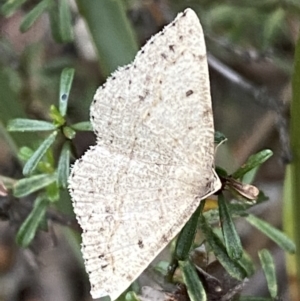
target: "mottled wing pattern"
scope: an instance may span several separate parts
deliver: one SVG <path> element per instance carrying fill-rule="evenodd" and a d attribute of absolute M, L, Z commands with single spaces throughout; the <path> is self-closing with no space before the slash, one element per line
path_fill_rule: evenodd
<path fill-rule="evenodd" d="M 108 294 L 113 301 L 130 285 L 156 256 L 181 229 L 198 206 L 201 199 L 220 188 L 220 182 L 213 172 L 214 156 L 214 133 L 205 45 L 201 26 L 196 15 L 190 8 L 183 13 L 179 14 L 175 20 L 147 42 L 137 55 L 133 63 L 116 71 L 96 93 L 91 109 L 91 119 L 97 138 L 97 144 L 90 149 L 74 165 L 69 181 L 69 187 L 73 202 L 75 214 L 83 230 L 82 239 L 82 251 L 91 284 L 91 293 L 94 299 Z"/>

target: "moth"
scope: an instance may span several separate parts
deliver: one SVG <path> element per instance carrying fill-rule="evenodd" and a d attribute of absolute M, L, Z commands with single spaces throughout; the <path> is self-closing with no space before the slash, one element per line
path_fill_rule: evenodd
<path fill-rule="evenodd" d="M 179 232 L 199 205 L 200 201 L 220 189 L 221 183 L 214 171 L 214 128 L 206 50 L 203 32 L 198 18 L 195 12 L 188 8 L 177 16 L 175 20 L 150 39 L 138 53 L 132 63 L 115 71 L 97 91 L 91 104 L 90 119 L 98 141 L 73 166 L 69 180 L 69 188 L 76 217 L 82 229 L 82 253 L 91 285 L 91 294 L 94 299 L 108 295 L 114 300 L 136 279 L 156 256 Z"/>

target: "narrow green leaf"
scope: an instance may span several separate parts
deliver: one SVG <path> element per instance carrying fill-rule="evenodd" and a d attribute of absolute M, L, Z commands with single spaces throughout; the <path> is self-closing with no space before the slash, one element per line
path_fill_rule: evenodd
<path fill-rule="evenodd" d="M 49 13 L 49 17 L 51 30 L 52 36 L 56 42 L 60 43 L 64 42 L 62 40 L 60 29 L 59 18 L 58 5 L 56 1 L 51 1 L 51 5 L 48 12 Z"/>
<path fill-rule="evenodd" d="M 207 241 L 209 245 L 213 251 L 215 255 L 221 264 L 227 271 L 231 276 L 239 280 L 243 280 L 247 275 L 246 271 L 244 269 L 241 264 L 237 261 L 232 260 L 228 255 L 226 251 L 226 249 L 223 243 L 218 236 L 214 233 L 212 229 L 206 221 L 204 216 L 201 214 L 199 218 L 199 222 L 201 229 L 205 235 Z"/>
<path fill-rule="evenodd" d="M 134 291 L 130 291 L 126 293 L 125 298 L 126 301 L 140 301 L 140 300 Z"/>
<path fill-rule="evenodd" d="M 264 23 L 264 26 L 262 34 L 263 37 L 262 42 L 263 40 L 263 44 L 262 46 L 264 50 L 268 49 L 273 43 L 276 38 L 278 38 L 278 32 L 280 32 L 281 28 L 281 23 L 282 25 L 286 16 L 286 10 L 281 7 L 278 7 L 278 8 L 271 11 L 268 15 Z"/>
<path fill-rule="evenodd" d="M 246 272 L 248 278 L 252 276 L 255 272 L 255 266 L 250 256 L 244 251 L 242 257 L 238 260 L 239 264 L 243 267 Z"/>
<path fill-rule="evenodd" d="M 70 147 L 69 142 L 66 142 L 63 147 L 61 152 L 58 164 L 57 175 L 58 175 L 57 180 L 58 185 L 63 188 L 66 188 L 69 175 L 70 157 Z"/>
<path fill-rule="evenodd" d="M 273 227 L 273 226 L 266 222 L 258 218 L 253 215 L 247 215 L 246 219 L 251 225 L 255 227 L 262 232 L 281 247 L 284 250 L 290 253 L 295 253 L 296 249 L 294 242 L 289 239 L 283 232 Z"/>
<path fill-rule="evenodd" d="M 61 0 L 58 2 L 59 16 L 59 20 L 60 32 L 62 40 L 62 42 L 66 43 L 68 42 L 72 42 L 74 37 L 73 34 L 71 18 L 71 14 L 69 5 L 67 0 Z"/>
<path fill-rule="evenodd" d="M 185 260 L 189 257 L 189 253 L 191 248 L 193 244 L 197 229 L 199 215 L 201 211 L 200 210 L 200 206 L 199 206 L 179 234 L 179 235 L 176 242 L 175 252 L 174 254 L 177 260 Z"/>
<path fill-rule="evenodd" d="M 70 140 L 74 139 L 76 135 L 76 131 L 70 127 L 68 126 L 64 126 L 63 129 L 63 133 L 66 138 Z"/>
<path fill-rule="evenodd" d="M 220 219 L 222 227 L 222 231 L 226 248 L 228 254 L 231 259 L 236 260 L 240 259 L 242 257 L 243 251 L 243 250 L 240 239 L 238 235 L 234 224 L 232 220 L 230 212 L 227 205 L 223 194 L 220 194 L 218 197 Z"/>
<path fill-rule="evenodd" d="M 249 157 L 245 164 L 244 164 L 234 173 L 233 173 L 232 177 L 236 179 L 241 178 L 247 173 L 256 167 L 259 166 L 270 158 L 273 154 L 273 153 L 271 150 L 267 149 L 265 150 L 263 150 Z"/>
<path fill-rule="evenodd" d="M 24 147 L 21 147 L 18 153 L 18 158 L 22 161 L 24 162 L 30 159 L 31 156 L 33 155 L 34 151 L 30 148 L 26 146 L 22 146 Z"/>
<path fill-rule="evenodd" d="M 2 6 L 1 10 L 2 14 L 8 17 L 14 13 L 21 5 L 27 1 L 28 0 L 7 0 L 7 2 Z"/>
<path fill-rule="evenodd" d="M 46 200 L 44 195 L 41 195 L 36 198 L 34 206 L 31 212 L 21 226 L 17 234 L 16 239 L 17 243 L 22 247 L 26 248 L 30 244 L 34 237 L 40 223 L 44 217 L 48 205 L 48 201 Z"/>
<path fill-rule="evenodd" d="M 54 174 L 42 174 L 40 175 L 36 175 L 28 178 L 24 178 L 17 181 L 17 182 L 14 186 L 13 193 L 15 197 L 22 197 L 28 195 L 41 189 L 56 181 L 58 175 Z"/>
<path fill-rule="evenodd" d="M 169 269 L 169 265 L 170 265 L 169 261 L 160 261 L 154 266 L 154 270 L 160 274 L 164 277 L 168 274 Z"/>
<path fill-rule="evenodd" d="M 272 298 L 273 298 L 277 297 L 278 293 L 277 281 L 276 278 L 275 265 L 272 256 L 268 250 L 264 249 L 260 251 L 259 251 L 258 255 L 267 281 L 268 289 Z"/>
<path fill-rule="evenodd" d="M 46 187 L 46 195 L 50 202 L 55 202 L 59 200 L 60 192 L 59 188 L 56 181 L 50 184 Z"/>
<path fill-rule="evenodd" d="M 50 0 L 42 0 L 41 2 L 36 5 L 35 6 L 24 18 L 21 23 L 20 27 L 20 31 L 22 32 L 26 32 L 35 22 L 43 13 L 50 5 Z"/>
<path fill-rule="evenodd" d="M 124 66 L 132 61 L 138 50 L 138 45 L 134 29 L 128 17 L 126 1 L 95 1 L 77 0 L 76 3 L 81 14 L 89 28 L 98 56 L 101 72 L 106 77 L 119 66 Z"/>
<path fill-rule="evenodd" d="M 64 68 L 61 74 L 60 82 L 59 101 L 59 110 L 61 115 L 64 116 L 66 115 L 68 101 L 71 88 L 74 76 L 74 74 L 75 70 L 72 68 Z"/>
<path fill-rule="evenodd" d="M 48 131 L 55 130 L 56 128 L 54 124 L 46 121 L 18 118 L 16 119 L 10 120 L 7 125 L 7 130 L 12 132 L 16 132 L 35 131 L 33 132 L 40 131 Z"/>
<path fill-rule="evenodd" d="M 189 297 L 191 301 L 205 301 L 207 300 L 206 293 L 203 286 L 195 269 L 195 268 L 189 260 L 185 260 L 187 261 L 179 261 L 179 266 L 181 270 L 184 282 L 187 288 Z"/>
<path fill-rule="evenodd" d="M 298 250 L 293 258 L 292 266 L 290 266 L 291 261 L 289 261 L 288 271 L 290 279 L 294 279 L 295 283 L 300 283 L 300 208 L 300 168 L 300 120 L 299 116 L 300 108 L 300 37 L 298 33 L 298 36 L 296 44 L 293 64 L 294 68 L 292 76 L 292 99 L 289 111 L 290 113 L 290 139 L 291 151 L 293 158 L 290 168 L 291 176 L 290 185 L 291 189 L 290 194 L 292 198 L 291 203 L 291 209 L 290 220 L 284 222 L 286 226 L 288 222 L 291 231 L 290 232 Z M 295 3 L 300 1 L 294 1 Z"/>
<path fill-rule="evenodd" d="M 60 112 L 55 105 L 51 105 L 50 110 L 50 114 L 49 114 L 52 119 L 54 123 L 57 127 L 63 126 L 66 122 L 65 118 L 60 114 Z"/>
<path fill-rule="evenodd" d="M 82 131 L 92 131 L 93 129 L 91 122 L 87 121 L 83 122 L 81 122 L 71 125 L 71 128 L 75 129 L 73 130 Z"/>
<path fill-rule="evenodd" d="M 55 131 L 49 136 L 44 141 L 38 148 L 31 157 L 26 163 L 23 169 L 23 173 L 25 176 L 28 175 L 34 171 L 37 166 L 39 162 L 45 154 L 50 147 L 54 142 L 57 135 L 57 131 Z"/>
<path fill-rule="evenodd" d="M 228 177 L 228 174 L 226 170 L 218 166 L 217 167 L 216 165 L 215 170 L 219 177 L 223 177 L 224 178 Z"/>

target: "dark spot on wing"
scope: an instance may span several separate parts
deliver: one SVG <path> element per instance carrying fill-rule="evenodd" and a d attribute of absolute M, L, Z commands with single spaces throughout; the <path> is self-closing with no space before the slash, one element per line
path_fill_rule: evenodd
<path fill-rule="evenodd" d="M 105 212 L 108 213 L 110 213 L 111 215 L 112 211 L 111 207 L 107 206 L 105 208 Z"/>
<path fill-rule="evenodd" d="M 138 245 L 141 249 L 144 248 L 144 245 L 142 240 L 141 239 L 138 241 Z"/>
<path fill-rule="evenodd" d="M 174 52 L 174 45 L 169 45 L 169 49 Z"/>
<path fill-rule="evenodd" d="M 167 59 L 167 55 L 165 53 L 161 53 L 161 56 L 165 59 Z"/>
<path fill-rule="evenodd" d="M 107 263 L 106 265 L 102 265 L 101 268 L 104 269 L 109 265 Z"/>
<path fill-rule="evenodd" d="M 193 90 L 188 90 L 186 93 L 186 95 L 187 97 L 193 94 L 194 93 Z"/>
<path fill-rule="evenodd" d="M 162 241 L 166 243 L 167 241 L 168 243 L 168 239 L 166 235 L 163 235 L 162 237 Z"/>

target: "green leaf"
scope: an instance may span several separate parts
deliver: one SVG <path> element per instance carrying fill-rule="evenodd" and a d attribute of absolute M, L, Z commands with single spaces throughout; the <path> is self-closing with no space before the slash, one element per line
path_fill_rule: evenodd
<path fill-rule="evenodd" d="M 67 0 L 61 0 L 58 2 L 59 16 L 59 26 L 61 38 L 64 43 L 72 42 L 74 37 L 73 34 L 70 8 Z"/>
<path fill-rule="evenodd" d="M 21 23 L 20 27 L 20 31 L 22 32 L 26 32 L 35 22 L 50 5 L 50 0 L 43 0 L 35 6 L 24 18 Z"/>
<path fill-rule="evenodd" d="M 140 301 L 140 300 L 134 291 L 130 291 L 126 293 L 125 298 L 126 301 Z"/>
<path fill-rule="evenodd" d="M 81 122 L 71 125 L 71 128 L 75 129 L 73 130 L 82 131 L 92 131 L 93 129 L 91 122 L 87 121 L 83 122 Z"/>
<path fill-rule="evenodd" d="M 228 177 L 228 174 L 226 170 L 218 166 L 217 167 L 216 165 L 215 170 L 219 177 L 223 177 L 224 178 Z"/>
<path fill-rule="evenodd" d="M 232 177 L 236 179 L 241 178 L 247 173 L 256 167 L 259 166 L 270 158 L 273 154 L 274 153 L 270 150 L 268 149 L 260 151 L 260 152 L 249 157 L 246 163 L 241 166 L 236 172 L 232 174 Z"/>
<path fill-rule="evenodd" d="M 154 270 L 160 274 L 165 277 L 168 274 L 169 268 L 170 263 L 167 261 L 160 261 L 154 266 Z"/>
<path fill-rule="evenodd" d="M 265 50 L 271 47 L 276 38 L 278 39 L 278 33 L 281 33 L 282 29 L 282 25 L 286 16 L 286 11 L 282 7 L 278 7 L 278 8 L 269 13 L 268 16 L 265 21 L 263 31 L 263 43 L 262 48 Z"/>
<path fill-rule="evenodd" d="M 69 142 L 66 142 L 63 147 L 61 152 L 58 164 L 57 175 L 58 176 L 57 179 L 58 186 L 65 188 L 67 187 L 67 183 L 69 175 L 70 157 L 70 147 Z"/>
<path fill-rule="evenodd" d="M 46 187 L 46 195 L 50 202 L 55 202 L 59 200 L 60 193 L 59 188 L 56 181 L 50 184 Z"/>
<path fill-rule="evenodd" d="M 272 256 L 268 250 L 264 249 L 260 251 L 259 251 L 258 255 L 267 281 L 268 287 L 268 289 L 272 298 L 276 298 L 278 294 L 278 290 L 276 277 L 275 266 Z"/>
<path fill-rule="evenodd" d="M 300 156 L 300 120 L 299 116 L 300 108 L 300 37 L 298 33 L 298 38 L 294 52 L 294 59 L 293 63 L 294 67 L 292 79 L 292 99 L 289 111 L 290 113 L 290 138 L 291 152 L 293 156 L 293 159 L 290 167 L 288 166 L 287 172 L 290 172 L 290 181 L 289 185 L 291 189 L 290 194 L 291 200 L 289 205 L 291 209 L 289 216 L 289 220 L 284 221 L 285 229 L 289 228 L 289 232 L 296 244 L 297 251 L 293 258 L 289 257 L 288 268 L 289 277 L 293 277 L 298 284 L 300 280 L 300 207 Z M 295 259 L 292 262 L 291 259 Z"/>
<path fill-rule="evenodd" d="M 51 131 L 56 129 L 56 128 L 54 124 L 46 121 L 18 118 L 9 121 L 7 126 L 7 130 L 13 132 L 19 132 L 32 131 L 36 132 L 37 131 Z"/>
<path fill-rule="evenodd" d="M 75 138 L 76 134 L 76 131 L 70 127 L 68 126 L 64 126 L 63 129 L 63 133 L 66 138 L 71 140 Z"/>
<path fill-rule="evenodd" d="M 26 146 L 22 146 L 24 147 L 21 147 L 18 153 L 18 158 L 22 161 L 24 162 L 30 159 L 31 156 L 33 155 L 34 151 L 30 148 Z"/>
<path fill-rule="evenodd" d="M 187 261 L 179 261 L 179 266 L 181 270 L 184 282 L 187 288 L 189 297 L 191 301 L 205 301 L 207 300 L 206 293 L 203 286 L 195 269 L 195 268 L 189 260 L 185 260 Z"/>
<path fill-rule="evenodd" d="M 49 9 L 49 17 L 51 30 L 52 36 L 56 42 L 61 43 L 62 43 L 62 39 L 60 29 L 59 19 L 59 15 L 57 3 L 56 1 L 51 1 L 51 5 Z"/>
<path fill-rule="evenodd" d="M 52 119 L 53 119 L 54 123 L 57 127 L 63 126 L 64 125 L 66 121 L 64 117 L 61 115 L 59 111 L 55 105 L 51 105 L 50 110 L 50 114 L 49 114 Z"/>
<path fill-rule="evenodd" d="M 246 271 L 244 269 L 241 264 L 237 261 L 232 260 L 228 255 L 225 247 L 223 243 L 218 236 L 214 233 L 212 229 L 206 221 L 204 216 L 201 214 L 199 218 L 200 225 L 201 229 L 205 235 L 207 241 L 209 245 L 213 251 L 215 255 L 221 264 L 231 276 L 239 280 L 243 280 L 247 275 Z"/>
<path fill-rule="evenodd" d="M 201 210 L 200 206 L 199 206 L 179 234 L 178 238 L 177 239 L 175 250 L 175 254 L 176 259 L 181 260 L 185 260 L 189 257 L 189 253 L 191 248 L 193 244 L 197 229 L 199 215 L 201 211 Z"/>
<path fill-rule="evenodd" d="M 75 70 L 72 68 L 64 68 L 61 74 L 60 82 L 59 101 L 59 110 L 60 114 L 64 117 L 66 114 L 68 101 L 71 88 L 74 76 L 74 74 Z"/>
<path fill-rule="evenodd" d="M 239 264 L 243 267 L 247 274 L 247 276 L 248 278 L 252 276 L 255 272 L 255 266 L 250 256 L 244 251 L 242 257 L 238 260 Z"/>
<path fill-rule="evenodd" d="M 222 231 L 226 248 L 228 254 L 231 259 L 236 260 L 240 259 L 242 257 L 243 251 L 243 250 L 240 239 L 238 235 L 234 224 L 231 217 L 231 214 L 226 203 L 225 199 L 223 194 L 220 194 L 218 197 L 220 219 L 222 227 Z"/>
<path fill-rule="evenodd" d="M 23 169 L 23 173 L 25 176 L 30 174 L 34 171 L 37 166 L 39 162 L 45 154 L 50 147 L 54 142 L 57 135 L 57 131 L 55 131 L 49 136 L 48 136 L 33 154 L 29 160 L 26 163 Z"/>
<path fill-rule="evenodd" d="M 77 0 L 76 3 L 81 14 L 81 15 L 85 20 L 92 38 L 98 55 L 101 72 L 105 77 L 107 76 L 117 68 L 131 62 L 139 49 L 134 29 L 128 17 L 127 12 L 126 1 L 95 1 Z"/>
<path fill-rule="evenodd" d="M 40 223 L 44 217 L 48 205 L 48 201 L 46 200 L 44 195 L 41 195 L 36 198 L 33 209 L 21 226 L 17 234 L 16 239 L 17 243 L 22 247 L 26 248 L 30 244 L 34 237 Z"/>
<path fill-rule="evenodd" d="M 7 0 L 7 2 L 2 6 L 1 10 L 2 14 L 8 17 L 14 13 L 21 5 L 27 1 L 28 0 Z"/>
<path fill-rule="evenodd" d="M 56 181 L 58 175 L 54 174 L 40 174 L 42 175 L 37 175 L 27 178 L 25 178 L 18 180 L 14 187 L 13 192 L 14 196 L 17 197 L 22 197 L 28 195 L 41 189 Z"/>
<path fill-rule="evenodd" d="M 294 242 L 289 239 L 285 234 L 268 223 L 258 218 L 253 215 L 250 215 L 246 217 L 246 219 L 251 225 L 255 227 L 262 232 L 281 247 L 284 250 L 290 253 L 295 253 L 296 249 Z"/>

